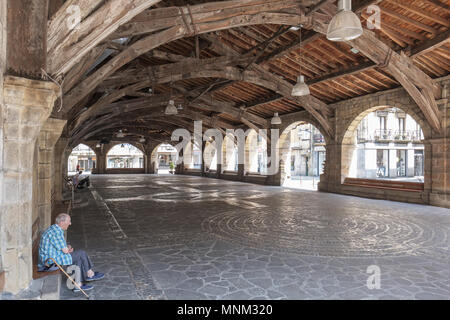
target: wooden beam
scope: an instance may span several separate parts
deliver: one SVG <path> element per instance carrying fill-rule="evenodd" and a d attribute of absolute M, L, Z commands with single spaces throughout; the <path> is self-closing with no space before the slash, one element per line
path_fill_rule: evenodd
<path fill-rule="evenodd" d="M 411 1 L 406 2 L 401 0 L 389 0 L 387 1 L 392 3 L 396 6 L 420 16 L 429 20 L 440 24 L 448 28 L 450 27 L 450 23 L 449 20 L 442 17 L 436 14 L 427 11 L 423 8 L 418 7 L 411 3 L 409 2 Z"/>
<path fill-rule="evenodd" d="M 49 44 L 48 51 L 49 56 L 47 69 L 49 73 L 56 75 L 60 75 L 66 72 L 86 54 L 116 30 L 118 27 L 161 0 L 135 0 L 131 2 L 128 0 L 112 0 L 108 1 L 98 8 L 96 7 L 103 2 L 96 0 L 91 1 L 81 0 L 72 0 L 66 2 L 53 19 L 49 22 L 48 33 Z M 67 22 L 79 18 L 80 20 L 79 26 L 72 26 Z M 68 10 L 71 8 L 79 8 L 74 11 Z M 80 12 L 80 17 L 75 15 Z"/>
<path fill-rule="evenodd" d="M 410 54 L 411 58 L 414 58 L 418 56 L 434 50 L 435 49 L 445 44 L 450 42 L 450 30 L 446 30 L 448 31 L 442 33 L 437 36 L 422 43 L 410 50 Z"/>
<path fill-rule="evenodd" d="M 84 97 L 92 91 L 107 77 L 119 69 L 124 65 L 141 55 L 163 44 L 183 37 L 187 35 L 189 31 L 186 26 L 175 26 L 159 33 L 153 34 L 138 41 L 112 59 L 70 92 L 68 94 L 65 100 L 64 111 L 66 112 Z M 225 21 L 221 21 L 216 23 L 209 22 L 206 24 L 198 24 L 197 29 L 199 33 L 205 33 L 240 26 L 265 23 L 284 24 L 291 24 L 296 25 L 305 20 L 304 16 L 266 12 L 253 15 L 247 15 L 229 18 Z M 286 0 L 286 6 L 292 6 Z"/>
<path fill-rule="evenodd" d="M 12 1 L 6 1 L 5 8 L 7 10 L 5 14 L 5 21 L 1 21 L 2 25 L 1 27 L 5 34 L 4 38 L 2 37 L 0 47 L 6 52 L 6 61 L 1 62 L 3 68 L 2 73 L 20 77 L 42 80 L 47 58 L 46 52 L 47 38 L 46 29 L 48 10 L 48 0 L 35 0 L 32 5 L 28 0 L 14 0 Z M 3 59 L 5 58 L 2 54 Z"/>

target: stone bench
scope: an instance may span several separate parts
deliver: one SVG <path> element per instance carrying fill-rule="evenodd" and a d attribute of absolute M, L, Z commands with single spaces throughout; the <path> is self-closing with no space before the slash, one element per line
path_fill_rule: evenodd
<path fill-rule="evenodd" d="M 397 190 L 413 192 L 424 192 L 424 183 L 410 182 L 397 181 L 387 180 L 363 179 L 355 178 L 345 178 L 343 185 L 364 187 L 371 188 L 376 188 L 393 190 Z"/>

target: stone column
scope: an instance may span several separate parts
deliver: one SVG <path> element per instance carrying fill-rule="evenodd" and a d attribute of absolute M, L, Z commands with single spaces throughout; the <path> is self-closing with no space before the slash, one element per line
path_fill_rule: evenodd
<path fill-rule="evenodd" d="M 201 159 L 201 174 L 202 176 L 206 176 L 206 170 L 205 157 L 206 141 L 202 141 Z"/>
<path fill-rule="evenodd" d="M 322 191 L 335 192 L 340 188 L 340 186 L 348 175 L 355 146 L 354 144 L 343 144 L 337 143 L 333 141 L 333 142 L 326 144 L 326 156 L 324 172 L 321 176 L 320 181 L 318 185 L 318 190 Z"/>
<path fill-rule="evenodd" d="M 64 127 L 67 121 L 53 118 L 48 118 L 41 130 L 37 141 L 38 149 L 38 199 L 39 232 L 41 232 L 51 225 L 51 214 L 52 190 L 53 180 L 55 179 L 56 167 L 54 160 L 54 148 L 56 143 L 59 138 Z"/>
<path fill-rule="evenodd" d="M 96 169 L 95 173 L 98 174 L 106 174 L 106 169 L 107 165 L 106 160 L 107 152 L 104 151 L 110 150 L 109 145 L 101 144 L 101 148 L 98 149 L 97 147 L 96 151 L 96 155 L 97 159 L 96 164 Z"/>
<path fill-rule="evenodd" d="M 430 151 L 428 152 L 426 143 L 425 154 L 425 179 L 432 183 L 425 183 L 425 191 L 431 191 L 429 200 L 430 204 L 450 208 L 450 158 L 449 156 L 450 152 L 449 139 L 441 138 L 437 139 L 430 139 L 425 141 L 430 144 Z"/>
<path fill-rule="evenodd" d="M 144 145 L 144 152 L 145 150 L 144 159 L 144 163 L 145 173 L 148 174 L 155 174 L 155 167 L 154 162 L 156 161 L 155 156 L 156 156 L 156 152 L 155 148 L 157 147 L 157 144 L 153 143 L 149 143 Z M 155 151 L 155 155 L 154 156 L 153 151 Z"/>
<path fill-rule="evenodd" d="M 2 157 L 0 164 L 0 180 L 1 196 L 0 255 L 2 260 L 0 264 L 5 272 L 5 290 L 14 294 L 29 286 L 32 279 L 32 196 L 33 154 L 37 138 L 42 127 L 49 116 L 60 89 L 54 84 L 50 82 L 39 81 L 16 77 L 5 76 L 3 86 L 3 102 L 2 109 L 3 131 L 0 135 L 0 150 Z"/>
<path fill-rule="evenodd" d="M 64 137 L 60 137 L 56 143 L 54 149 L 53 155 L 54 159 L 54 175 L 52 191 L 53 201 L 62 201 L 62 194 L 65 183 L 64 177 L 68 176 L 67 175 L 67 164 L 66 158 L 67 160 L 69 150 L 67 149 L 68 143 L 68 138 Z M 62 164 L 65 162 L 65 165 Z M 66 170 L 63 170 L 64 167 Z"/>

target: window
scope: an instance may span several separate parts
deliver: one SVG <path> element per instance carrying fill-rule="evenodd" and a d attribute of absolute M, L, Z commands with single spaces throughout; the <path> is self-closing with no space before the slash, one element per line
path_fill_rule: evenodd
<path fill-rule="evenodd" d="M 383 116 L 379 116 L 379 120 L 380 130 L 384 130 L 386 129 L 387 117 Z"/>
<path fill-rule="evenodd" d="M 377 170 L 376 175 L 378 178 L 387 177 L 389 176 L 389 150 L 381 149 L 377 149 Z"/>
<path fill-rule="evenodd" d="M 399 131 L 404 132 L 405 130 L 405 118 L 398 118 L 399 130 Z"/>
<path fill-rule="evenodd" d="M 407 162 L 406 154 L 406 150 L 397 150 L 397 176 L 400 177 L 405 177 L 406 175 L 406 160 Z"/>

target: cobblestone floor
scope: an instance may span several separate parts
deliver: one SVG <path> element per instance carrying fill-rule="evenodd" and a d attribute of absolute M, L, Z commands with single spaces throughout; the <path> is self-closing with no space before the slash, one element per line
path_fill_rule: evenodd
<path fill-rule="evenodd" d="M 187 176 L 116 175 L 112 176 L 91 176 L 92 186 L 79 192 L 68 235 L 69 244 L 88 252 L 98 270 L 106 273 L 106 279 L 96 282 L 94 290 L 90 291 L 95 299 L 450 299 L 450 210 L 442 208 L 368 199 L 309 191 L 304 191 Z M 374 265 L 380 268 L 380 289 L 368 289 L 367 282 L 372 273 L 368 273 L 368 267 Z M 83 299 L 82 294 L 74 294 L 62 285 L 61 299 Z"/>

